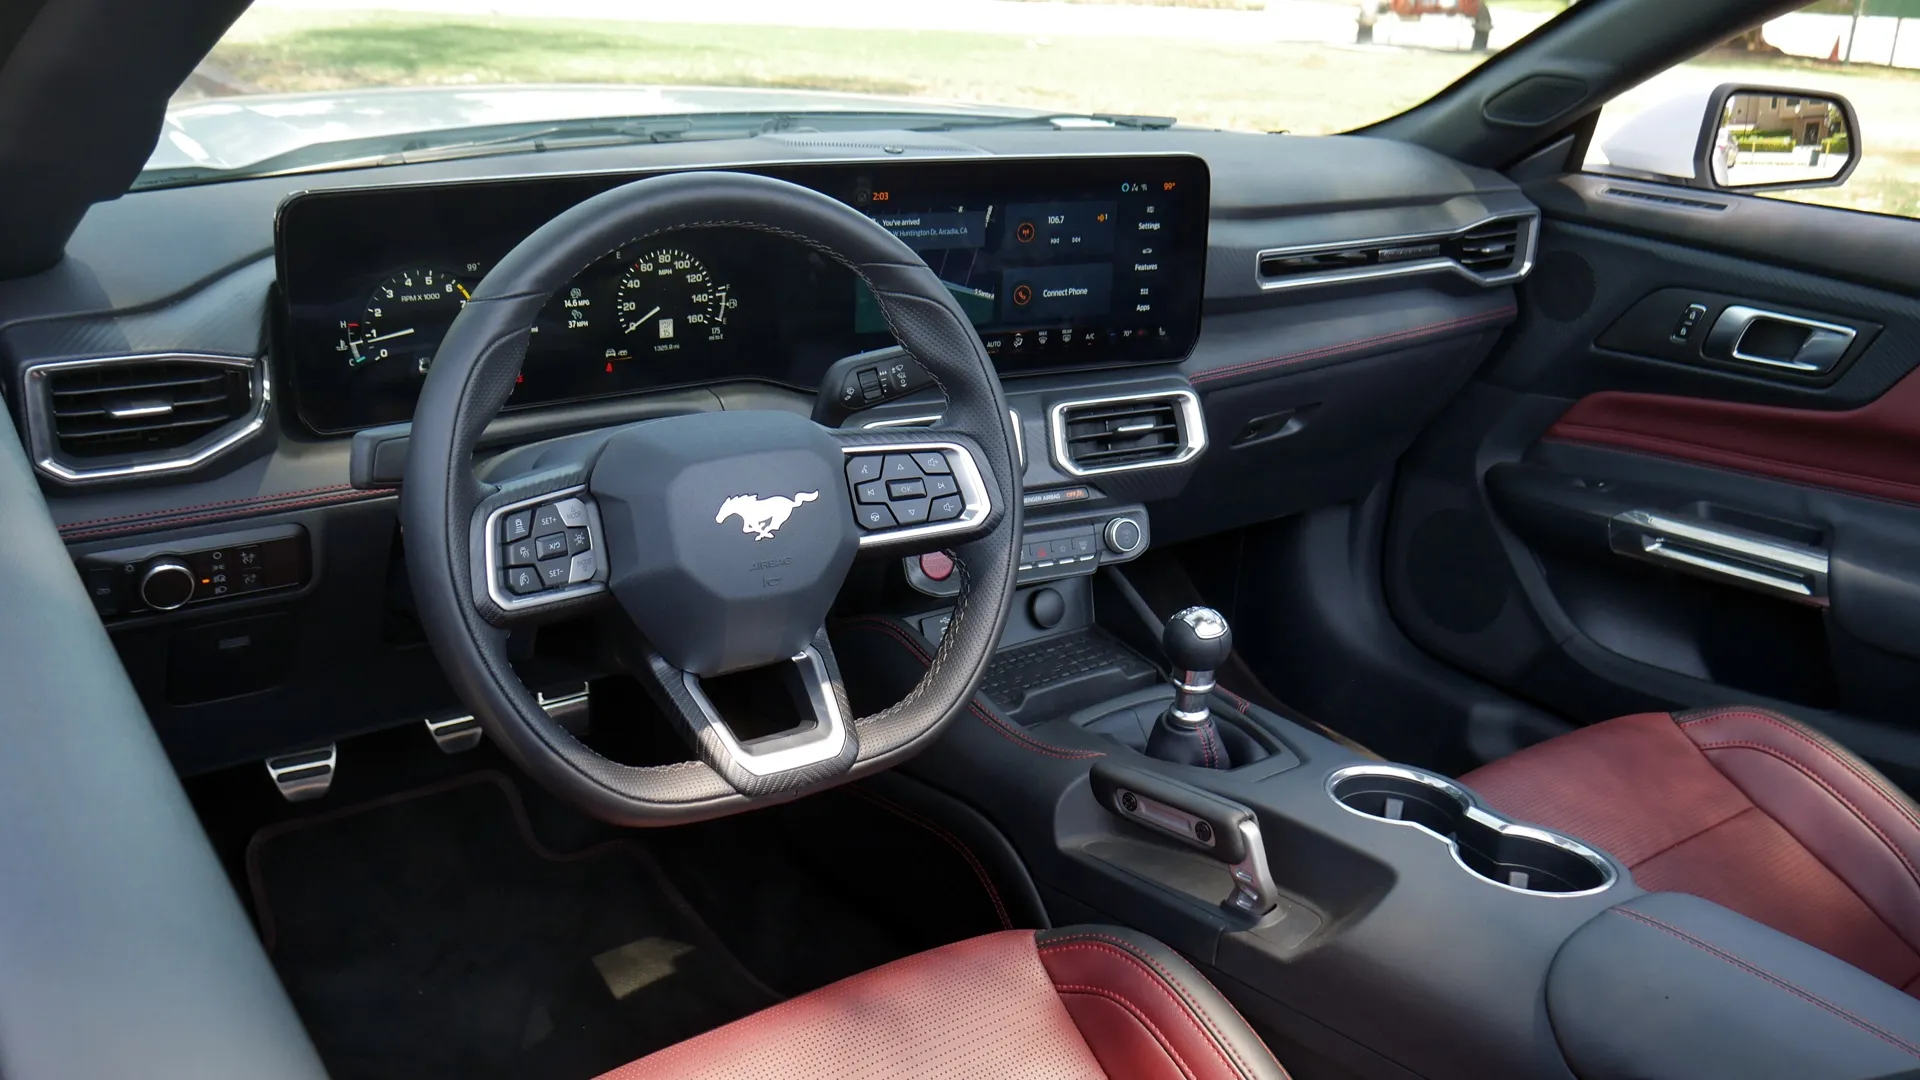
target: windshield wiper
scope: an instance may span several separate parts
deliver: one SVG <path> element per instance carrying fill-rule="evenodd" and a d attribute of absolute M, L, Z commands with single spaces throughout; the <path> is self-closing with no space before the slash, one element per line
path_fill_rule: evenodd
<path fill-rule="evenodd" d="M 1045 124 L 1058 127 L 1057 121 L 1091 121 L 1104 123 L 1112 127 L 1140 130 L 1162 130 L 1172 128 L 1178 123 L 1177 118 L 1168 116 L 1110 113 L 1077 113 L 1059 112 L 1017 117 L 955 117 L 936 124 L 909 129 L 916 131 L 950 131 L 964 129 L 990 127 L 1013 127 Z"/>

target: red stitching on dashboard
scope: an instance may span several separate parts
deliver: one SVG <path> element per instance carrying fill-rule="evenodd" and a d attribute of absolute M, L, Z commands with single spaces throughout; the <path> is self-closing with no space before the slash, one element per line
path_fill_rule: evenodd
<path fill-rule="evenodd" d="M 143 511 L 135 513 L 67 523 L 59 527 L 61 532 L 83 530 L 85 526 L 104 525 L 117 522 L 126 522 L 144 518 L 164 518 L 188 512 L 225 507 L 236 507 L 251 503 L 268 503 L 302 496 L 353 490 L 351 485 L 336 484 L 312 489 L 304 489 L 265 495 L 258 495 L 223 501 L 169 509 L 162 511 Z"/>
<path fill-rule="evenodd" d="M 1021 730 L 991 711 L 983 708 L 978 702 L 970 700 L 968 704 L 970 710 L 993 730 L 1022 748 L 1037 753 L 1064 760 L 1086 759 L 1106 756 L 1104 752 L 1073 750 L 1043 742 Z M 846 626 L 877 629 L 907 648 L 922 664 L 931 664 L 931 658 L 903 632 L 889 623 L 873 618 L 848 620 Z"/>
<path fill-rule="evenodd" d="M 337 494 L 287 502 L 263 503 L 256 507 L 233 507 L 226 510 L 184 517 L 158 517 L 147 520 L 126 522 L 101 528 L 61 533 L 65 539 L 79 540 L 123 533 L 139 532 L 149 527 L 173 527 L 208 521 L 233 519 L 253 516 L 255 510 L 265 513 L 308 507 L 339 504 L 388 497 L 398 489 L 379 489 L 361 490 L 348 488 Z"/>
<path fill-rule="evenodd" d="M 1509 319 L 1517 313 L 1517 308 L 1509 307 L 1494 311 L 1454 319 L 1367 338 L 1256 361 L 1248 361 L 1206 370 L 1192 376 L 1190 381 L 1196 383 L 1226 378 L 1272 367 L 1283 366 L 1355 351 L 1381 344 L 1433 334 L 1446 330 Z"/>

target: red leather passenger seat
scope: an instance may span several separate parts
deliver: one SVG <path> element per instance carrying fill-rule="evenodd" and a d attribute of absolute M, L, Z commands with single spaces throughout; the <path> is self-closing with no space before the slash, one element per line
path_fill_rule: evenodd
<path fill-rule="evenodd" d="M 1487 765 L 1460 778 L 1492 807 L 1520 820 L 1542 824 L 1605 849 L 1629 867 L 1641 888 L 1702 896 L 1838 957 L 1907 992 L 1920 997 L 1920 809 L 1883 776 L 1845 749 L 1790 717 L 1756 707 L 1722 707 L 1683 713 L 1634 714 L 1572 732 Z"/>
<path fill-rule="evenodd" d="M 802 1077 L 880 1080 L 909 1077 L 1014 1080 L 1284 1080 L 1286 1074 L 1229 1003 L 1176 953 L 1151 938 L 1111 927 L 1080 927 L 1047 931 L 1006 931 L 931 950 L 846 979 L 641 1059 L 609 1074 L 603 1080 L 797 1080 Z"/>

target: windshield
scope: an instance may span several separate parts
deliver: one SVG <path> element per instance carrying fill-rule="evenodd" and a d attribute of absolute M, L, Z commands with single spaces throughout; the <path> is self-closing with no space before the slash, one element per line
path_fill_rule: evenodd
<path fill-rule="evenodd" d="M 1568 0 L 1040 0 L 565 0 L 489 0 L 482 14 L 452 0 L 256 0 L 175 95 L 159 145 L 136 187 L 264 174 L 619 142 L 754 137 L 773 132 L 956 128 L 979 123 L 1060 128 L 1162 128 L 1175 124 L 1256 132 L 1324 133 L 1349 130 L 1414 106 L 1563 10 Z"/>

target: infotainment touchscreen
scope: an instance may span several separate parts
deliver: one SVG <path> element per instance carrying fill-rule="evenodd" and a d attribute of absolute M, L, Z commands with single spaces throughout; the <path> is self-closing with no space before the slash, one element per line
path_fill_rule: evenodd
<path fill-rule="evenodd" d="M 1203 161 L 1183 154 L 756 166 L 747 170 L 795 182 L 834 197 L 870 216 L 927 261 L 975 326 L 1002 375 L 1181 359 L 1198 333 L 1206 248 L 1208 173 Z M 408 419 L 438 344 L 466 297 L 503 255 L 545 221 L 583 199 L 648 173 L 618 173 L 316 191 L 293 196 L 280 208 L 276 239 L 283 309 L 278 352 L 291 359 L 295 405 L 310 427 L 330 433 Z M 850 271 L 801 243 L 746 229 L 708 228 L 634 241 L 585 268 L 551 299 L 539 320 L 509 408 L 744 378 L 812 390 L 835 359 L 892 343 L 876 302 Z"/>

